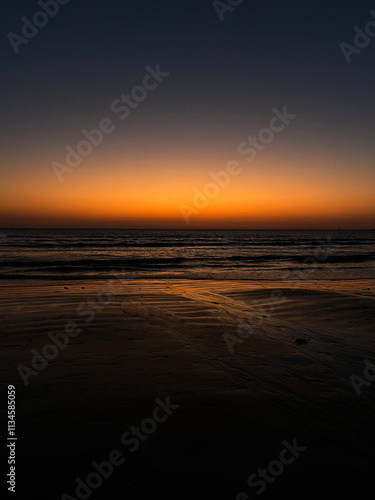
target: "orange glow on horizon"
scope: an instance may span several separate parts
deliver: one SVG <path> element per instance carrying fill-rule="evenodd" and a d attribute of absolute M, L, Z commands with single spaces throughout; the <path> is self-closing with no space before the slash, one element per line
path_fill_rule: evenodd
<path fill-rule="evenodd" d="M 321 169 L 314 169 L 314 164 L 304 165 L 302 170 L 298 161 L 281 164 L 275 160 L 259 161 L 255 164 L 240 163 L 242 171 L 239 175 L 231 176 L 229 184 L 219 190 L 216 196 L 211 198 L 205 208 L 199 208 L 194 203 L 194 189 L 204 191 L 206 184 L 212 182 L 209 172 L 224 170 L 226 163 L 216 158 L 206 162 L 203 168 L 194 163 L 192 168 L 188 159 L 181 161 L 176 158 L 162 159 L 157 162 L 135 160 L 130 169 L 116 160 L 108 167 L 99 162 L 81 166 L 71 173 L 66 174 L 62 183 L 58 182 L 51 170 L 48 177 L 39 173 L 29 178 L 7 179 L 3 185 L 4 193 L 0 202 L 0 227 L 22 226 L 51 227 L 170 227 L 193 228 L 197 227 L 322 228 L 374 228 L 375 206 L 373 195 L 373 183 L 359 177 L 354 177 L 350 171 L 338 179 L 334 172 L 334 165 Z M 180 208 L 182 203 L 198 212 L 191 215 L 189 226 L 185 222 Z"/>

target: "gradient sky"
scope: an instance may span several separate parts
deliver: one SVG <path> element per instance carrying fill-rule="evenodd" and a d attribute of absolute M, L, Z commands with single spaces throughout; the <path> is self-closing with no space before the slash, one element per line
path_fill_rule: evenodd
<path fill-rule="evenodd" d="M 164 227 L 333 228 L 374 228 L 375 146 L 375 37 L 348 65 L 339 46 L 340 42 L 353 43 L 355 25 L 363 28 L 371 18 L 374 2 L 253 2 L 246 0 L 220 20 L 211 0 L 167 1 L 93 1 L 71 0 L 15 55 L 7 37 L 8 32 L 21 33 L 23 15 L 31 19 L 40 8 L 35 0 L 4 0 L 1 19 L 1 94 L 0 227 Z M 50 164 L 55 161 L 64 163 L 66 145 L 74 147 L 83 139 L 81 130 L 96 128 L 104 117 L 112 118 L 116 128 L 73 172 L 65 174 L 60 184 Z M 223 170 L 231 159 L 239 162 L 243 171 L 186 225 L 180 210 L 180 204 L 193 206 L 193 189 L 202 190 L 210 179 L 209 172 Z M 141 83 L 147 67 L 158 65 L 171 75 L 121 122 L 111 110 L 111 102 Z M 298 117 L 249 163 L 236 151 L 239 144 L 268 125 L 275 109 L 285 107 Z"/>

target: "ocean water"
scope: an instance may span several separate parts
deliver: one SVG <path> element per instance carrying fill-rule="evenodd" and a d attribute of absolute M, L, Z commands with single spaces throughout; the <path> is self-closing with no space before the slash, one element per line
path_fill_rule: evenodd
<path fill-rule="evenodd" d="M 0 234 L 0 280 L 27 279 L 108 279 L 113 277 L 113 272 L 121 272 L 124 278 L 188 279 L 292 280 L 296 279 L 329 280 L 375 278 L 375 231 L 349 231 L 211 230 L 117 230 L 95 229 L 1 229 Z"/>

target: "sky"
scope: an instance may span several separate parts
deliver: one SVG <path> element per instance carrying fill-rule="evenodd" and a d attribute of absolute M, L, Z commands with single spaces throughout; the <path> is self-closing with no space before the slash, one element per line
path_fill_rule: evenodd
<path fill-rule="evenodd" d="M 164 1 L 72 0 L 60 5 L 54 16 L 33 16 L 43 8 L 34 0 L 4 0 L 1 19 L 0 210 L 0 227 L 281 228 L 374 228 L 375 144 L 375 22 L 373 38 L 359 39 L 360 49 L 354 45 L 355 27 L 362 29 L 374 18 L 375 3 L 365 1 L 329 2 L 234 1 L 216 2 L 209 0 Z M 24 18 L 44 24 L 25 36 Z M 67 163 L 67 147 L 83 153 L 71 163 Z M 92 144 L 81 145 L 89 132 L 102 126 L 105 131 L 91 134 Z M 355 48 L 350 56 L 343 54 L 342 41 Z M 294 118 L 274 121 L 284 109 Z M 277 123 L 277 132 L 263 132 L 272 123 Z M 236 165 L 236 173 L 228 173 L 231 165 Z"/>

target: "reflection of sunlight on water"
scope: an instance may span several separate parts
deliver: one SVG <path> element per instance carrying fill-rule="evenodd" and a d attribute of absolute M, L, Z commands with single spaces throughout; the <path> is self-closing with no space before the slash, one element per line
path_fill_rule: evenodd
<path fill-rule="evenodd" d="M 351 279 L 366 278 L 372 269 L 375 252 L 375 235 L 367 231 L 305 231 L 207 230 L 203 231 L 187 230 L 59 230 L 32 230 L 11 229 L 0 232 L 0 278 L 11 277 L 50 279 L 54 278 L 75 279 L 111 279 L 113 270 L 124 272 L 129 279 L 184 279 L 197 280 L 201 279 L 226 280 L 283 280 L 286 274 L 300 275 L 299 269 L 308 256 L 308 263 L 314 255 L 321 241 L 332 240 L 335 244 L 333 252 L 326 261 L 313 265 L 307 264 L 304 275 L 308 279 L 316 280 L 329 279 Z"/>

